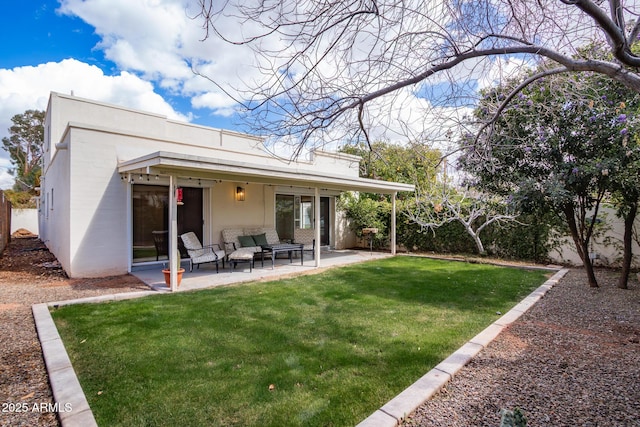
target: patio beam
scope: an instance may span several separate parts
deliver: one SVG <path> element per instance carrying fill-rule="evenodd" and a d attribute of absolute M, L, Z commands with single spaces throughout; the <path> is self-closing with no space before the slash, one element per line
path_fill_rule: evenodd
<path fill-rule="evenodd" d="M 118 166 L 118 173 L 133 173 L 181 176 L 190 176 L 208 179 L 217 179 L 227 181 L 249 181 L 259 183 L 278 185 L 289 185 L 294 184 L 301 187 L 317 187 L 343 191 L 361 191 L 384 194 L 390 194 L 395 191 L 414 191 L 415 187 L 409 184 L 376 180 L 349 175 L 333 174 L 326 171 L 319 171 L 301 166 L 296 168 L 214 158 L 160 151 L 142 156 L 138 158 L 120 162 Z"/>

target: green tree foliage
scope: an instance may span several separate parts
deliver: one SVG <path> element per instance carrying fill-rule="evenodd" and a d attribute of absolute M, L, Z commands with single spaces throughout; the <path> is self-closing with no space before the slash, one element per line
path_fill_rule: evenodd
<path fill-rule="evenodd" d="M 364 145 L 352 146 L 347 146 L 342 149 L 343 152 L 360 156 L 362 160 L 360 164 L 360 177 L 415 184 L 419 186 L 429 186 L 435 182 L 441 159 L 441 153 L 422 144 L 415 143 L 406 145 L 396 145 L 383 142 L 375 142 L 370 148 Z"/>
<path fill-rule="evenodd" d="M 3 192 L 5 196 L 11 203 L 12 208 L 21 209 L 32 208 L 36 208 L 37 205 L 36 200 L 36 196 L 30 192 L 26 191 L 4 190 Z"/>
<path fill-rule="evenodd" d="M 40 160 L 42 156 L 44 136 L 44 111 L 34 110 L 28 110 L 23 113 L 15 115 L 11 118 L 12 125 L 9 129 L 10 136 L 2 139 L 3 147 L 10 155 L 12 163 L 16 168 L 12 172 L 16 179 L 15 190 L 32 190 L 39 185 L 39 179 L 41 171 L 40 164 Z"/>
<path fill-rule="evenodd" d="M 405 146 L 394 145 L 383 142 L 378 142 L 371 145 L 371 150 L 363 145 L 357 146 L 347 146 L 342 151 L 346 153 L 360 156 L 362 160 L 360 164 L 360 177 L 415 184 L 417 186 L 431 186 L 435 181 L 441 157 L 440 152 L 428 148 L 420 144 L 412 144 Z M 346 193 L 341 196 L 339 207 L 344 210 L 350 221 L 350 227 L 358 237 L 362 237 L 362 228 L 378 228 L 379 232 L 375 235 L 374 242 L 375 247 L 385 246 L 389 235 L 391 203 L 389 198 L 377 194 L 361 193 L 356 196 Z M 398 194 L 399 203 L 398 210 L 402 210 L 405 205 L 410 202 L 412 194 Z"/>
<path fill-rule="evenodd" d="M 628 168 L 640 154 L 631 134 L 635 134 L 638 96 L 592 73 L 566 75 L 548 75 L 522 88 L 518 86 L 524 79 L 487 91 L 475 113 L 480 120 L 491 123 L 479 139 L 470 137 L 462 142 L 463 153 L 459 163 L 478 180 L 476 184 L 485 190 L 504 195 L 513 195 L 521 208 L 528 212 L 549 210 L 561 216 L 569 229 L 577 250 L 586 268 L 590 286 L 596 287 L 597 283 L 589 253 L 589 244 L 597 222 L 598 210 L 605 196 L 624 181 L 622 177 L 629 172 Z"/>
<path fill-rule="evenodd" d="M 373 247 L 378 248 L 382 247 L 386 244 L 389 234 L 388 232 L 390 224 L 391 203 L 384 198 L 376 200 L 369 197 L 360 197 L 350 193 L 343 193 L 338 200 L 338 205 L 339 209 L 343 210 L 349 220 L 349 226 L 359 239 L 363 237 L 362 228 L 377 228 L 378 232 L 373 237 Z"/>

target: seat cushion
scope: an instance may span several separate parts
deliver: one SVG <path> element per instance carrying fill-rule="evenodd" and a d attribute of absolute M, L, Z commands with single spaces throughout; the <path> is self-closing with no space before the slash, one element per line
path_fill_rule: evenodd
<path fill-rule="evenodd" d="M 202 263 L 213 262 L 219 259 L 217 255 L 212 251 L 208 251 L 208 253 L 200 254 L 202 255 L 193 257 L 192 255 L 191 260 L 193 264 L 198 264 Z"/>
<path fill-rule="evenodd" d="M 280 239 L 277 232 L 275 228 L 265 228 L 264 231 L 267 242 L 271 245 L 280 243 Z"/>
<path fill-rule="evenodd" d="M 254 253 L 253 251 L 244 248 L 235 251 L 230 254 L 228 258 L 232 261 L 235 260 L 249 260 L 253 259 Z"/>
<path fill-rule="evenodd" d="M 186 249 L 191 250 L 196 250 L 204 248 L 198 238 L 194 232 L 188 232 L 186 233 L 185 233 L 180 236 Z"/>
<path fill-rule="evenodd" d="M 315 237 L 315 230 L 311 228 L 307 229 L 302 229 L 296 228 L 294 231 L 294 241 L 297 243 L 301 243 L 307 245 L 312 243 Z"/>

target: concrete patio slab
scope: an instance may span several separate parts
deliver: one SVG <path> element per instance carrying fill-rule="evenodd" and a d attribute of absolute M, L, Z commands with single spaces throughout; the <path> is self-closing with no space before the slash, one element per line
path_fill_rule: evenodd
<path fill-rule="evenodd" d="M 295 259 L 290 263 L 288 258 L 277 258 L 273 270 L 271 266 L 271 260 L 265 260 L 263 267 L 260 261 L 256 261 L 252 270 L 242 268 L 242 264 L 232 271 L 226 263 L 224 270 L 221 266 L 217 274 L 215 264 L 204 264 L 191 272 L 185 271 L 180 285 L 177 291 L 181 292 L 256 281 L 275 280 L 280 278 L 297 276 L 305 274 L 314 274 L 322 271 L 326 268 L 362 262 L 370 260 L 386 258 L 392 256 L 388 253 L 352 250 L 334 250 L 321 252 L 319 268 L 315 266 L 315 261 L 309 255 L 305 256 L 303 266 L 299 258 Z M 131 273 L 144 282 L 154 290 L 162 292 L 170 292 L 165 282 L 161 267 L 134 271 Z"/>

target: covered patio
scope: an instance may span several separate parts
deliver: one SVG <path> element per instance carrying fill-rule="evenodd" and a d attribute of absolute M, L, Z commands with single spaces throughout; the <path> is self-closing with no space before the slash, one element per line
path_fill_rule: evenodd
<path fill-rule="evenodd" d="M 298 164 L 275 165 L 266 160 L 264 164 L 255 163 L 256 158 L 241 161 L 233 159 L 216 158 L 172 152 L 160 151 L 119 163 L 117 172 L 131 183 L 135 183 L 135 176 L 152 176 L 168 184 L 169 210 L 168 235 L 169 239 L 168 262 L 171 272 L 171 291 L 186 290 L 212 286 L 213 282 L 222 284 L 245 279 L 236 276 L 250 276 L 238 270 L 234 273 L 221 271 L 218 278 L 214 279 L 204 272 L 185 273 L 179 290 L 177 283 L 178 228 L 177 223 L 178 187 L 186 180 L 206 180 L 213 187 L 233 183 L 241 183 L 283 188 L 304 188 L 313 193 L 313 222 L 312 226 L 315 242 L 321 242 L 321 194 L 338 194 L 345 191 L 365 192 L 391 195 L 392 203 L 390 233 L 391 256 L 396 254 L 396 226 L 395 203 L 397 193 L 401 191 L 414 191 L 414 185 L 361 178 L 357 174 L 358 157 L 328 153 L 314 153 L 315 163 L 321 162 L 322 167 L 312 168 L 308 165 Z M 299 263 L 284 265 L 280 260 L 275 269 L 271 270 L 271 266 L 257 269 L 247 280 L 259 280 L 263 278 L 305 271 L 327 265 L 334 265 L 342 260 L 374 256 L 368 252 L 364 256 L 354 252 L 334 253 L 321 251 L 321 244 L 316 244 L 313 258 L 309 256 L 302 267 Z M 142 270 L 134 271 L 130 266 L 130 271 L 152 286 L 167 289 L 158 269 L 146 273 Z M 221 226 L 213 215 L 210 222 L 214 223 L 208 236 L 204 238 L 203 244 L 219 243 L 217 228 Z M 248 226 L 253 225 L 233 223 L 227 226 Z M 356 165 L 355 171 L 348 173 L 344 171 L 353 169 L 352 164 Z M 263 215 L 266 219 L 270 214 L 265 210 Z M 215 274 L 215 265 L 210 270 Z M 129 223 L 128 230 L 134 228 Z M 261 265 L 257 260 L 256 267 Z M 236 217 L 231 221 L 239 221 Z M 229 209 L 235 208 L 230 204 Z"/>
<path fill-rule="evenodd" d="M 184 274 L 181 283 L 175 290 L 182 292 L 255 281 L 276 280 L 282 278 L 306 274 L 312 274 L 323 270 L 317 268 L 310 256 L 306 255 L 302 265 L 299 258 L 294 258 L 290 264 L 288 257 L 276 258 L 275 265 L 272 270 L 270 260 L 265 260 L 263 268 L 259 260 L 255 262 L 254 268 L 250 271 L 248 264 L 240 264 L 234 270 L 228 265 L 216 272 L 215 264 L 203 264 L 199 269 L 195 269 L 191 272 L 187 269 Z M 323 269 L 368 261 L 393 256 L 389 253 L 364 250 L 332 250 L 330 251 L 322 251 Z M 151 288 L 157 291 L 170 291 L 165 283 L 163 273 L 155 268 L 134 271 L 131 273 L 147 284 Z"/>

